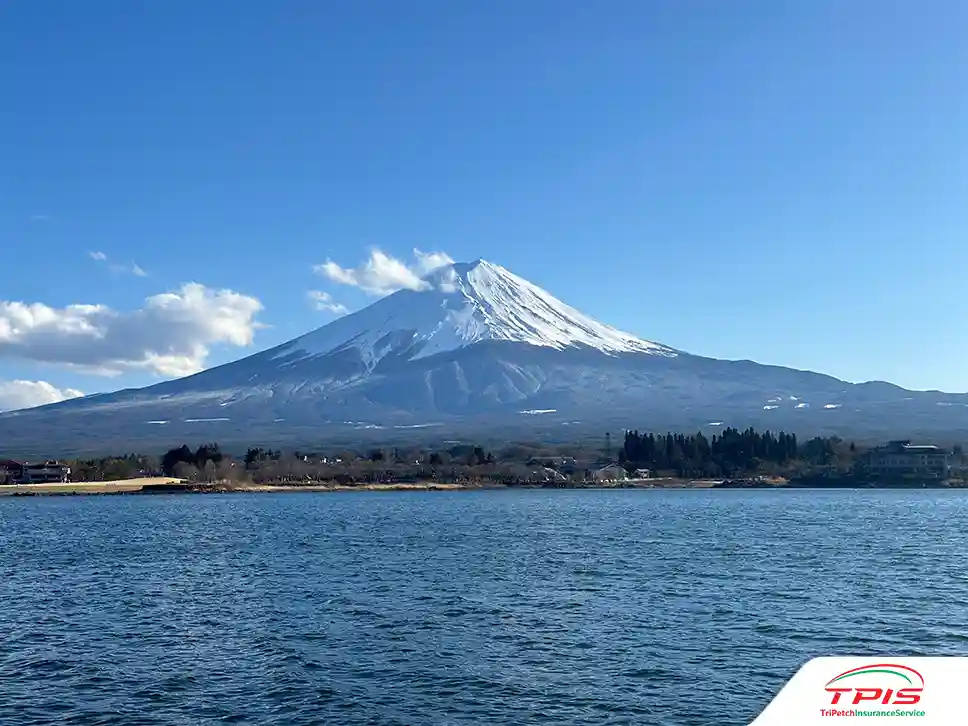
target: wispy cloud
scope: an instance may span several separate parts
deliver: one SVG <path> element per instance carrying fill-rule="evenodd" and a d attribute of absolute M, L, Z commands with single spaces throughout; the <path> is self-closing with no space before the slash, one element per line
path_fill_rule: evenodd
<path fill-rule="evenodd" d="M 445 252 L 440 251 L 427 253 L 415 248 L 413 252 L 414 261 L 409 263 L 391 256 L 378 249 L 371 249 L 368 258 L 354 268 L 345 268 L 331 260 L 313 267 L 314 272 L 334 282 L 359 288 L 367 294 L 375 296 L 384 296 L 401 289 L 426 290 L 430 286 L 421 278 L 440 267 L 454 262 Z"/>
<path fill-rule="evenodd" d="M 413 254 L 416 260 L 415 268 L 422 277 L 439 268 L 454 263 L 454 261 L 447 253 L 440 251 L 426 253 L 414 247 Z"/>
<path fill-rule="evenodd" d="M 309 290 L 307 295 L 314 309 L 320 311 L 330 312 L 339 315 L 344 315 L 349 311 L 346 307 L 340 303 L 334 301 L 331 295 L 327 292 L 316 290 Z"/>
<path fill-rule="evenodd" d="M 109 269 L 113 272 L 119 274 L 130 274 L 139 277 L 147 277 L 148 273 L 135 262 L 125 263 L 116 263 L 108 261 L 108 257 L 104 252 L 98 251 L 89 251 L 88 255 L 95 261 L 106 263 Z"/>
<path fill-rule="evenodd" d="M 50 221 L 51 217 L 46 214 L 35 214 L 31 216 L 31 221 L 38 222 L 43 222 Z"/>

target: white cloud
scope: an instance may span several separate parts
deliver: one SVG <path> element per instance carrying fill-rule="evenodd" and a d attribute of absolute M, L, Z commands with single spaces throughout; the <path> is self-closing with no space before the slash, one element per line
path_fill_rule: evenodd
<path fill-rule="evenodd" d="M 331 295 L 323 291 L 315 290 L 309 290 L 307 295 L 316 311 L 325 311 L 334 313 L 338 315 L 345 315 L 349 310 L 343 305 L 334 301 Z"/>
<path fill-rule="evenodd" d="M 8 411 L 44 405 L 82 396 L 85 394 L 79 390 L 68 388 L 60 389 L 45 381 L 12 380 L 10 381 L 0 381 L 0 411 Z"/>
<path fill-rule="evenodd" d="M 421 278 L 440 267 L 454 262 L 445 252 L 423 252 L 418 249 L 413 250 L 414 262 L 409 264 L 374 248 L 369 254 L 369 258 L 355 268 L 344 268 L 331 260 L 313 267 L 314 272 L 335 282 L 356 287 L 373 296 L 384 296 L 401 289 L 420 290 L 428 289 L 429 285 Z"/>
<path fill-rule="evenodd" d="M 197 283 L 187 283 L 176 291 L 150 296 L 139 310 L 127 312 L 114 310 L 104 305 L 78 304 L 57 309 L 40 303 L 0 301 L 0 356 L 61 365 L 100 375 L 117 375 L 132 371 L 146 371 L 169 377 L 189 375 L 203 369 L 212 345 L 223 344 L 243 347 L 252 343 L 255 330 L 261 326 L 254 317 L 264 308 L 258 299 L 229 290 L 214 290 Z"/>
<path fill-rule="evenodd" d="M 114 273 L 125 274 L 131 274 L 138 277 L 147 277 L 148 273 L 134 262 L 128 263 L 112 263 L 108 264 L 109 269 Z M 89 251 L 88 254 L 93 260 L 100 262 L 108 263 L 108 256 L 104 253 L 100 251 Z"/>
<path fill-rule="evenodd" d="M 454 263 L 454 260 L 447 254 L 441 251 L 425 253 L 414 247 L 413 254 L 417 261 L 416 268 L 422 276 L 426 275 L 439 268 Z"/>

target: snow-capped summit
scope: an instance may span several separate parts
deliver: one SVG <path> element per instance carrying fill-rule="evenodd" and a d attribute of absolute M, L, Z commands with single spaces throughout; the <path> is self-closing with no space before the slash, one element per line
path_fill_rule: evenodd
<path fill-rule="evenodd" d="M 504 341 L 562 350 L 573 347 L 596 349 L 608 355 L 635 353 L 674 356 L 677 352 L 664 345 L 644 340 L 596 321 L 562 302 L 546 291 L 496 264 L 480 259 L 470 263 L 453 263 L 437 269 L 425 277 L 421 290 L 401 290 L 359 311 L 294 340 L 278 348 L 275 357 L 287 356 L 292 361 L 354 348 L 370 368 L 389 353 L 404 353 L 407 359 L 414 360 L 454 350 L 483 341 Z"/>
<path fill-rule="evenodd" d="M 698 356 L 630 335 L 590 318 L 498 265 L 481 260 L 438 267 L 411 290 L 400 290 L 359 311 L 284 344 L 191 376 L 137 389 L 85 397 L 33 409 L 0 414 L 0 437 L 10 454 L 18 452 L 49 456 L 68 450 L 104 453 L 203 441 L 290 446 L 361 442 L 361 436 L 393 436 L 424 431 L 428 436 L 491 433 L 504 437 L 574 437 L 634 426 L 649 431 L 717 430 L 720 425 L 843 435 L 854 433 L 881 438 L 939 433 L 968 435 L 968 395 L 908 391 L 883 384 L 852 384 L 824 375 L 743 361 L 724 361 Z"/>

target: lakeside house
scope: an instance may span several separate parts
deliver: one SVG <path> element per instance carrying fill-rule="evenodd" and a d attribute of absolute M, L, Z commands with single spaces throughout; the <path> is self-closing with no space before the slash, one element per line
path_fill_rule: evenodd
<path fill-rule="evenodd" d="M 46 483 L 65 483 L 69 481 L 71 472 L 70 467 L 55 461 L 47 461 L 39 463 L 21 462 L 13 460 L 0 460 L 0 483 L 23 484 Z"/>
<path fill-rule="evenodd" d="M 912 445 L 909 440 L 896 440 L 882 446 L 876 447 L 866 452 L 859 463 L 863 473 L 874 478 L 904 477 L 909 478 L 915 477 L 937 479 L 942 479 L 948 476 L 951 468 L 950 453 L 943 448 L 933 445 Z"/>
<path fill-rule="evenodd" d="M 617 465 L 608 465 L 592 471 L 592 479 L 595 481 L 623 481 L 628 479 L 627 471 L 622 467 Z"/>

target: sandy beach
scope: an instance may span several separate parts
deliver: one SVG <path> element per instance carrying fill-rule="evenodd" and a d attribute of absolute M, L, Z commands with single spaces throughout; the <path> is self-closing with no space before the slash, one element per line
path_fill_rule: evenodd
<path fill-rule="evenodd" d="M 133 492 L 141 490 L 144 486 L 181 483 L 179 479 L 163 477 L 153 477 L 114 481 L 79 482 L 73 483 L 27 484 L 10 484 L 0 485 L 0 496 L 24 495 L 33 494 L 39 495 L 48 494 L 109 494 Z"/>

